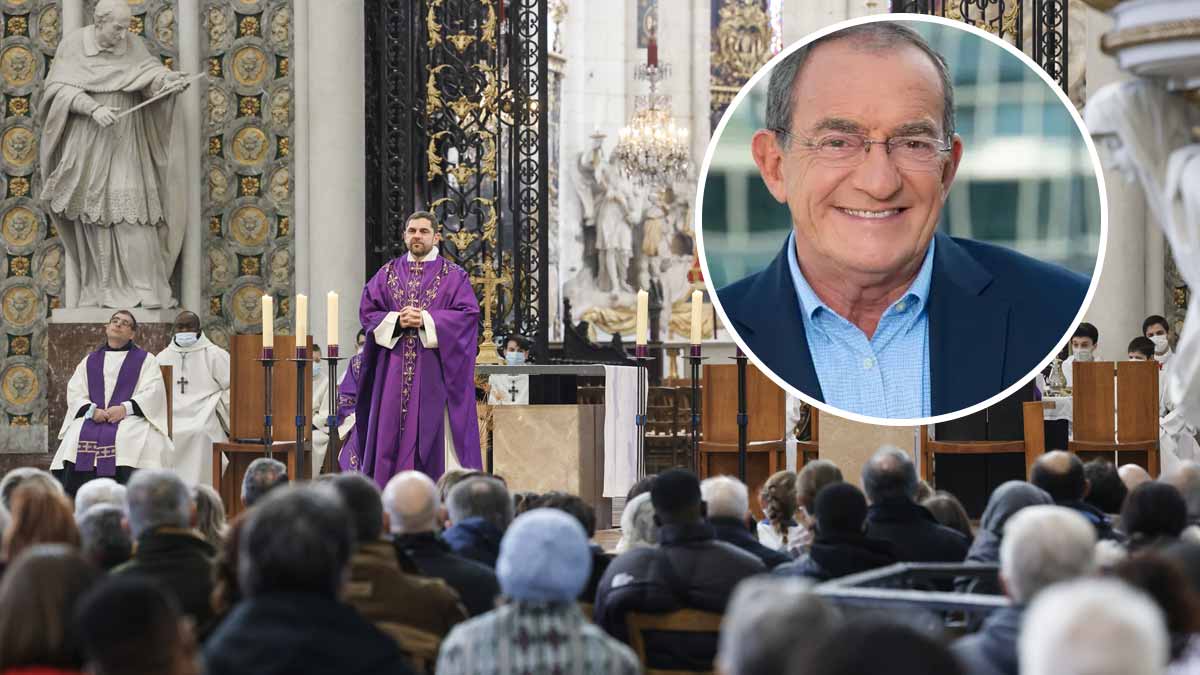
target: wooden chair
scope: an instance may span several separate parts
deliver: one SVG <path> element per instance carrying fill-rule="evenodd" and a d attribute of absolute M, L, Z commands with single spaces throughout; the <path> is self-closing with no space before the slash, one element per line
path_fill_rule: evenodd
<path fill-rule="evenodd" d="M 674 387 L 650 386 L 647 393 L 646 420 L 646 469 L 648 473 L 657 473 L 674 465 L 678 457 L 678 452 L 676 432 L 678 424 L 677 419 L 678 412 Z"/>
<path fill-rule="evenodd" d="M 1077 363 L 1073 365 L 1072 401 L 1074 437 L 1068 444 L 1068 450 L 1079 455 L 1084 462 L 1099 456 L 1119 464 L 1138 463 L 1157 479 L 1160 471 L 1158 411 L 1159 407 L 1158 386 L 1159 371 L 1156 362 L 1115 362 L 1115 391 L 1113 384 L 1114 362 Z"/>
<path fill-rule="evenodd" d="M 415 670 L 420 673 L 434 673 L 441 641 L 439 636 L 410 626 L 391 622 L 377 622 L 376 627 L 394 639 Z"/>
<path fill-rule="evenodd" d="M 639 613 L 633 612 L 626 614 L 626 622 L 629 632 L 630 644 L 643 666 L 645 675 L 681 675 L 685 673 L 714 673 L 714 670 L 693 671 L 662 669 L 653 669 L 648 666 L 645 639 L 645 631 L 705 633 L 719 634 L 722 615 L 693 609 L 682 609 L 671 613 L 657 614 Z"/>
<path fill-rule="evenodd" d="M 1022 419 L 1025 439 L 1009 441 L 939 441 L 929 438 L 928 426 L 922 426 L 920 432 L 921 473 L 924 480 L 934 484 L 934 467 L 936 454 L 1021 454 L 1025 456 L 1026 474 L 1038 457 L 1045 453 L 1043 415 L 1044 406 L 1041 401 L 1022 402 Z"/>

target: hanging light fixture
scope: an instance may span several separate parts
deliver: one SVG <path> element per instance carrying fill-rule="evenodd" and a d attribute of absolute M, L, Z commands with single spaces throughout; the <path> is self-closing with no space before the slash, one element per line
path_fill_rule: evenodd
<path fill-rule="evenodd" d="M 676 126 L 672 118 L 670 95 L 659 93 L 660 83 L 670 76 L 670 65 L 658 63 L 656 41 L 651 39 L 647 51 L 647 64 L 638 66 L 635 72 L 635 79 L 648 82 L 649 94 L 636 97 L 634 114 L 627 125 L 621 128 L 614 154 L 620 162 L 624 174 L 641 185 L 663 185 L 686 178 L 690 169 L 689 136 L 687 128 Z"/>

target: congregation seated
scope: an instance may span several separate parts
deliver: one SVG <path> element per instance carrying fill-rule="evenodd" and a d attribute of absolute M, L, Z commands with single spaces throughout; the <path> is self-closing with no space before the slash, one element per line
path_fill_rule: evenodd
<path fill-rule="evenodd" d="M 772 475 L 764 482 L 759 495 L 760 505 L 766 518 L 757 523 L 756 533 L 758 541 L 769 548 L 786 554 L 790 559 L 796 555 L 809 538 L 806 528 L 797 522 L 796 517 L 799 505 L 796 484 L 797 475 L 793 471 L 783 470 Z"/>
<path fill-rule="evenodd" d="M 862 469 L 862 483 L 869 503 L 866 533 L 868 537 L 889 542 L 898 562 L 958 562 L 964 559 L 968 551 L 969 540 L 959 532 L 939 524 L 929 511 L 914 501 L 918 485 L 916 469 L 908 454 L 892 446 L 884 446 L 871 457 Z"/>
<path fill-rule="evenodd" d="M 1095 459 L 1084 463 L 1084 475 L 1089 487 L 1084 501 L 1106 514 L 1119 514 L 1129 491 L 1122 479 L 1115 464 L 1105 459 Z"/>
<path fill-rule="evenodd" d="M 213 613 L 210 602 L 216 551 L 191 525 L 193 507 L 189 489 L 175 472 L 162 469 L 142 469 L 134 472 L 127 486 L 128 517 L 130 532 L 135 543 L 134 553 L 129 561 L 113 570 L 114 574 L 139 576 L 157 581 L 174 594 L 184 613 L 194 621 L 200 635 L 206 635 L 211 628 Z"/>
<path fill-rule="evenodd" d="M 706 509 L 708 522 L 713 528 L 716 539 L 730 544 L 758 558 L 769 570 L 791 561 L 791 557 L 785 552 L 768 547 L 759 541 L 748 525 L 750 520 L 749 495 L 747 486 L 735 478 L 727 476 L 717 476 L 701 481 L 701 493 Z"/>
<path fill-rule="evenodd" d="M 74 512 L 77 519 L 92 506 L 99 504 L 109 504 L 124 508 L 126 501 L 126 486 L 120 484 L 111 478 L 101 477 L 89 481 L 78 488 L 74 497 Z"/>
<path fill-rule="evenodd" d="M 77 523 L 80 534 L 80 550 L 84 557 L 97 568 L 107 572 L 129 560 L 133 549 L 133 540 L 127 526 L 125 510 L 121 507 L 111 504 L 102 504 L 93 505 L 77 518 Z"/>
<path fill-rule="evenodd" d="M 10 498 L 10 521 L 4 532 L 3 540 L 0 544 L 0 557 L 5 564 L 10 564 L 25 550 L 37 544 L 63 543 L 77 549 L 80 541 L 79 532 L 73 516 L 72 508 L 68 499 L 59 487 L 50 488 L 41 480 L 25 481 L 14 490 Z"/>
<path fill-rule="evenodd" d="M 730 601 L 722 622 L 716 663 L 722 675 L 756 675 L 762 673 L 794 673 L 799 665 L 810 661 L 815 650 L 828 637 L 840 619 L 839 613 L 821 598 L 810 592 L 810 584 L 798 579 L 759 576 L 750 578 L 739 584 Z M 803 639 L 797 639 L 796 629 L 803 626 Z"/>
<path fill-rule="evenodd" d="M 336 493 L 326 486 L 281 487 L 252 508 L 241 532 L 238 574 L 243 597 L 203 645 L 208 675 L 306 673 L 312 675 L 364 675 L 380 673 L 412 673 L 395 642 L 359 614 L 355 609 L 340 601 L 354 545 L 353 520 Z"/>
<path fill-rule="evenodd" d="M 817 581 L 825 581 L 893 564 L 896 560 L 890 542 L 870 538 L 863 532 L 868 509 L 866 499 L 856 486 L 845 482 L 828 485 L 818 494 L 814 505 L 816 525 L 815 535 L 807 553 L 798 560 L 776 568 L 776 575 L 805 577 Z"/>
<path fill-rule="evenodd" d="M 658 533 L 657 526 L 654 521 L 654 512 L 649 493 L 645 492 L 637 495 L 627 502 L 622 512 L 620 526 L 622 535 L 615 548 L 617 554 L 639 547 L 652 547 L 657 545 L 658 539 Z"/>
<path fill-rule="evenodd" d="M 442 580 L 422 577 L 402 571 L 393 544 L 384 538 L 384 514 L 380 492 L 373 480 L 359 473 L 344 473 L 330 479 L 354 521 L 356 541 L 350 564 L 350 579 L 344 600 L 386 633 L 393 634 L 395 626 L 408 626 L 442 638 L 456 624 L 467 618 L 466 611 L 460 603 L 458 594 Z"/>
<path fill-rule="evenodd" d="M 1142 466 L 1135 464 L 1125 464 L 1118 468 L 1118 474 L 1122 482 L 1130 492 L 1140 485 L 1153 480 L 1149 473 Z"/>
<path fill-rule="evenodd" d="M 383 505 L 387 514 L 394 549 L 401 558 L 411 563 L 411 572 L 443 580 L 456 591 L 470 616 L 477 616 L 491 610 L 499 593 L 499 586 L 494 571 L 485 565 L 455 554 L 435 530 L 441 508 L 437 488 L 429 477 L 417 471 L 406 471 L 398 474 L 389 481 L 383 492 Z"/>
<path fill-rule="evenodd" d="M 494 568 L 499 550 L 499 544 L 505 530 L 513 517 L 513 505 L 506 486 L 499 480 L 486 476 L 475 476 L 466 479 L 455 485 L 448 493 L 447 508 L 450 525 L 443 533 L 443 538 L 455 553 Z"/>
<path fill-rule="evenodd" d="M 8 472 L 0 481 L 0 504 L 5 510 L 12 511 L 11 497 L 17 488 L 24 484 L 30 483 L 40 485 L 62 494 L 65 494 L 62 484 L 49 472 L 33 467 L 18 467 Z"/>
<path fill-rule="evenodd" d="M 999 552 L 1001 585 L 1012 603 L 987 617 L 979 631 L 961 639 L 952 647 L 970 675 L 1015 675 L 1019 673 L 1018 641 L 1025 609 L 1038 593 L 1056 583 L 1079 578 L 1090 573 L 1094 566 L 1093 554 L 1096 542 L 1094 528 L 1079 514 L 1064 507 L 1037 504 L 1022 509 L 1007 519 Z"/>
<path fill-rule="evenodd" d="M 244 476 L 241 492 L 242 503 L 248 509 L 272 490 L 288 484 L 287 466 L 282 462 L 272 458 L 260 457 L 251 462 Z"/>
<path fill-rule="evenodd" d="M 1186 504 L 1176 488 L 1166 483 L 1151 481 L 1139 485 L 1130 492 L 1121 511 L 1121 526 L 1127 541 L 1127 548 L 1132 551 L 1167 544 L 1177 539 L 1187 525 Z"/>
<path fill-rule="evenodd" d="M 1184 499 L 1187 506 L 1188 522 L 1189 526 L 1200 525 L 1200 463 L 1192 461 L 1186 461 L 1179 464 L 1172 472 L 1161 479 L 1176 488 Z"/>
<path fill-rule="evenodd" d="M 555 508 L 535 508 L 518 517 L 503 535 L 496 568 L 505 603 L 454 628 L 442 644 L 437 663 L 438 675 L 487 675 L 493 673 L 592 673 L 633 674 L 641 672 L 637 658 L 629 648 L 606 634 L 581 614 L 575 601 L 588 582 L 592 557 L 586 533 L 576 519 Z"/>
<path fill-rule="evenodd" d="M 534 508 L 553 508 L 564 512 L 575 518 L 584 529 L 588 539 L 591 556 L 591 571 L 588 581 L 578 598 L 580 602 L 593 604 L 600 579 L 613 558 L 598 545 L 593 542 L 596 529 L 596 517 L 594 508 L 580 497 L 561 491 L 550 491 L 534 499 L 527 510 Z"/>
<path fill-rule="evenodd" d="M 1030 482 L 1045 491 L 1057 504 L 1077 511 L 1087 519 L 1096 530 L 1098 539 L 1105 540 L 1119 540 L 1120 536 L 1115 532 L 1110 519 L 1102 510 L 1084 500 L 1089 490 L 1089 485 L 1085 475 L 1082 461 L 1074 454 L 1056 450 L 1046 453 L 1036 460 L 1030 472 Z"/>
<path fill-rule="evenodd" d="M 813 536 L 812 529 L 816 495 L 827 485 L 844 481 L 841 470 L 830 460 L 817 459 L 806 463 L 796 475 L 797 509 L 797 520 L 804 529 L 796 538 L 793 549 L 797 556 L 806 552 Z"/>
<path fill-rule="evenodd" d="M 220 547 L 227 527 L 225 512 L 225 508 L 219 493 L 210 486 L 202 484 L 196 484 L 191 487 L 191 495 L 195 509 L 195 528 L 208 543 L 216 549 Z"/>
<path fill-rule="evenodd" d="M 942 525 L 961 533 L 970 543 L 974 537 L 969 518 L 963 505 L 953 494 L 944 490 L 936 490 L 934 494 L 920 501 L 920 505 L 930 511 L 938 522 Z"/>
<path fill-rule="evenodd" d="M 1024 481 L 1007 481 L 996 488 L 990 496 L 980 521 L 979 529 L 964 562 L 979 564 L 999 564 L 1001 546 L 1008 521 L 1021 510 L 1033 505 L 1050 505 L 1054 502 L 1045 491 Z M 1004 593 L 998 582 L 977 578 L 961 584 L 963 589 L 973 593 L 996 594 Z"/>
<path fill-rule="evenodd" d="M 659 529 L 658 548 L 637 548 L 623 553 L 612 562 L 600 582 L 594 610 L 595 621 L 611 635 L 625 642 L 629 640 L 626 618 L 627 613 L 666 613 L 685 608 L 718 613 L 723 612 L 733 590 L 745 578 L 765 572 L 765 567 L 759 559 L 729 544 L 716 540 L 712 526 L 705 522 L 699 480 L 688 470 L 672 469 L 657 475 L 650 493 Z M 716 640 L 705 634 L 651 634 L 646 636 L 647 667 L 669 669 L 708 669 L 716 653 Z"/>
<path fill-rule="evenodd" d="M 13 560 L 0 585 L 0 675 L 15 675 L 40 672 L 66 675 L 82 673 L 84 662 L 83 651 L 77 635 L 71 628 L 71 617 L 78 600 L 98 579 L 100 573 L 93 567 L 71 546 L 64 544 L 42 544 L 33 546 Z"/>
<path fill-rule="evenodd" d="M 1110 571 L 1110 575 L 1141 591 L 1155 603 L 1162 612 L 1170 644 L 1170 659 L 1169 668 L 1172 672 L 1191 673 L 1200 668 L 1200 640 L 1196 637 L 1200 628 L 1200 597 L 1191 586 L 1181 565 L 1170 558 L 1156 551 L 1144 551 L 1131 556 L 1115 565 Z"/>
<path fill-rule="evenodd" d="M 148 673 L 159 675 L 199 675 L 203 672 L 191 622 L 183 613 L 174 597 L 160 585 L 149 580 L 126 576 L 111 576 L 98 583 L 80 599 L 74 618 L 75 633 L 79 638 L 85 658 L 86 671 L 92 675 L 137 675 Z"/>

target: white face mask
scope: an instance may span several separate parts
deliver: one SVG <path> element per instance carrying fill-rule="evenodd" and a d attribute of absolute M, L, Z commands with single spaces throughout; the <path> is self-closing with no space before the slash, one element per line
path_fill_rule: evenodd
<path fill-rule="evenodd" d="M 175 341 L 178 346 L 186 348 L 195 345 L 198 341 L 199 335 L 195 332 L 181 332 L 175 334 Z"/>
<path fill-rule="evenodd" d="M 507 352 L 505 355 L 507 365 L 521 365 L 525 363 L 525 356 L 523 352 Z"/>
<path fill-rule="evenodd" d="M 1155 344 L 1155 354 L 1165 354 L 1169 347 L 1168 338 L 1166 335 L 1155 335 L 1150 337 L 1150 340 Z"/>
<path fill-rule="evenodd" d="M 1075 349 L 1073 353 L 1075 360 L 1083 362 L 1092 361 L 1093 357 L 1093 350 L 1085 348 Z"/>

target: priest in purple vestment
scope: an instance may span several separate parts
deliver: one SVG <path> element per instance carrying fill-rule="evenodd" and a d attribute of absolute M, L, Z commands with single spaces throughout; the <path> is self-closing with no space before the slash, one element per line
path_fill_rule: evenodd
<path fill-rule="evenodd" d="M 404 235 L 408 253 L 385 264 L 365 286 L 360 307 L 360 318 L 367 335 L 359 370 L 355 420 L 357 443 L 352 452 L 341 454 L 342 469 L 369 474 L 382 488 L 395 473 L 416 469 L 436 480 L 449 468 L 482 469 L 474 390 L 474 373 L 479 323 L 479 306 L 465 270 L 439 255 L 436 216 L 421 210 L 409 216 Z"/>

